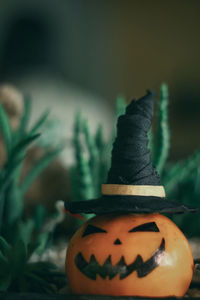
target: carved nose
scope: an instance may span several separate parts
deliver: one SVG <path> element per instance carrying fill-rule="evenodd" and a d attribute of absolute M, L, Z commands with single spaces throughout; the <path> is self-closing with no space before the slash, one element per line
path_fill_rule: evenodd
<path fill-rule="evenodd" d="M 123 243 L 117 238 L 114 242 L 115 245 L 119 245 Z"/>

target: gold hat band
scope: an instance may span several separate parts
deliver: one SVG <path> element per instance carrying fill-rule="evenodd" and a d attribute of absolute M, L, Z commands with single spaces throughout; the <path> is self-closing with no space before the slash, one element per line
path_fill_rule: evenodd
<path fill-rule="evenodd" d="M 143 185 L 131 185 L 111 184 L 102 184 L 102 195 L 127 195 L 132 196 L 130 195 L 139 196 L 151 196 L 160 197 L 164 198 L 166 196 L 164 186 Z"/>

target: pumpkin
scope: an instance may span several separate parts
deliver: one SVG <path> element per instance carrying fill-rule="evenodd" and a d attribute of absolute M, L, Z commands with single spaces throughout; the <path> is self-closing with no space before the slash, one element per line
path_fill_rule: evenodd
<path fill-rule="evenodd" d="M 183 234 L 179 229 L 171 220 L 164 216 L 159 214 L 154 214 L 136 215 L 132 214 L 120 215 L 113 214 L 94 217 L 82 225 L 72 238 L 68 247 L 66 259 L 66 273 L 72 292 L 79 294 L 89 294 L 122 296 L 123 295 L 131 296 L 154 297 L 168 297 L 173 296 L 180 297 L 185 294 L 190 284 L 193 273 L 193 259 L 191 249 L 187 240 Z"/>

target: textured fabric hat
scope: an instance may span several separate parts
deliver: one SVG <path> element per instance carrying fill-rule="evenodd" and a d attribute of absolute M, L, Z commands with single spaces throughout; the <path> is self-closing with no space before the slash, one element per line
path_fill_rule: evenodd
<path fill-rule="evenodd" d="M 154 107 L 154 94 L 147 90 L 147 94 L 142 98 L 138 100 L 134 100 L 126 107 L 126 113 L 118 118 L 117 129 L 117 136 L 113 145 L 111 167 L 108 173 L 107 183 L 102 185 L 102 197 L 86 201 L 69 202 L 65 202 L 65 208 L 72 213 L 92 213 L 96 214 L 119 213 L 181 213 L 189 211 L 193 212 L 197 210 L 186 205 L 166 200 L 165 188 L 160 184 L 160 178 L 155 168 L 152 163 L 150 152 L 148 148 L 148 132 L 152 123 Z"/>

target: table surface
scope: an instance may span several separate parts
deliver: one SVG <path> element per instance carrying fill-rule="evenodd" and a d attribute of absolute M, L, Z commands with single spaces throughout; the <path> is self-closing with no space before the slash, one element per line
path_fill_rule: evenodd
<path fill-rule="evenodd" d="M 149 299 L 154 299 L 159 300 L 164 298 L 145 298 L 133 297 L 126 296 L 122 297 L 114 296 L 104 296 L 84 295 L 65 295 L 53 294 L 51 295 L 27 293 L 1 293 L 0 296 L 0 300 L 139 300 L 144 299 L 142 300 Z M 185 299 L 189 300 L 194 299 L 194 298 L 186 297 L 188 298 L 165 298 L 164 299 L 168 299 L 172 300 L 173 299 Z M 196 299 L 200 299 L 200 298 L 195 298 Z"/>

